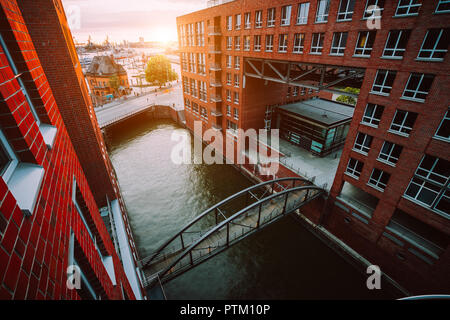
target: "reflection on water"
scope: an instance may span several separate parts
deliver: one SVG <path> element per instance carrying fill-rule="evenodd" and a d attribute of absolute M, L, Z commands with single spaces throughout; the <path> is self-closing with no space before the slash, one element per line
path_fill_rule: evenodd
<path fill-rule="evenodd" d="M 385 298 L 389 296 L 383 291 L 369 291 L 366 287 L 366 276 L 360 273 L 291 218 L 286 218 L 259 232 L 166 284 L 165 288 L 168 299 L 266 299 Z M 143 120 L 128 121 L 108 131 L 107 136 L 111 159 L 116 170 L 122 191 L 129 213 L 130 221 L 141 258 L 147 256 L 204 210 L 221 200 L 251 185 L 249 181 L 230 165 L 177 165 L 170 162 L 171 147 L 178 143 L 170 139 L 174 131 L 184 132 L 184 129 L 169 121 Z"/>

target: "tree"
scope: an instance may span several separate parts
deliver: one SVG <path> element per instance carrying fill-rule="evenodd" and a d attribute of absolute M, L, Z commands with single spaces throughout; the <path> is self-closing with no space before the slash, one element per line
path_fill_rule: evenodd
<path fill-rule="evenodd" d="M 171 64 L 168 58 L 162 55 L 158 55 L 153 57 L 148 61 L 145 72 L 146 81 L 150 83 L 157 83 L 160 87 L 170 81 L 178 80 L 178 74 L 172 69 Z"/>
<path fill-rule="evenodd" d="M 341 95 L 336 98 L 336 101 L 352 105 L 356 105 L 357 101 L 355 97 L 345 95 Z M 343 91 L 351 93 L 359 94 L 361 89 L 349 87 L 346 87 Z"/>
<path fill-rule="evenodd" d="M 120 81 L 118 76 L 114 75 L 109 78 L 109 84 L 112 89 L 113 89 L 115 94 L 117 94 L 119 86 L 120 86 Z"/>

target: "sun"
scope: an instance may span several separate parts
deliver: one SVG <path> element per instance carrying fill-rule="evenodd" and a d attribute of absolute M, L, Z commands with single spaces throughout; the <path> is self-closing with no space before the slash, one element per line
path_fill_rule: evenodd
<path fill-rule="evenodd" d="M 153 32 L 150 33 L 148 38 L 162 43 L 167 43 L 171 41 L 175 41 L 177 40 L 177 36 L 176 31 L 174 33 L 172 30 L 168 29 L 158 29 Z"/>

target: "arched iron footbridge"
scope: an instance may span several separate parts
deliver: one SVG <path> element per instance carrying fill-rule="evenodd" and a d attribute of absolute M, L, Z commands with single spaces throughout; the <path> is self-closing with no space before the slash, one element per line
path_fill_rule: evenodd
<path fill-rule="evenodd" d="M 220 202 L 203 212 L 159 248 L 156 252 L 140 261 L 144 276 L 144 285 L 149 288 L 156 284 L 166 282 L 187 271 L 228 248 L 239 241 L 283 217 L 291 213 L 313 200 L 321 196 L 325 191 L 321 188 L 314 185 L 306 179 L 294 177 L 290 178 L 281 178 L 265 182 L 252 186 L 233 195 Z"/>

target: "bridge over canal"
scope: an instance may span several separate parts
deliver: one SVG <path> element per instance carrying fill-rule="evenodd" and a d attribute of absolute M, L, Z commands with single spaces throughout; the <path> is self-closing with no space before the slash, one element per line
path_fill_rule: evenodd
<path fill-rule="evenodd" d="M 203 212 L 159 248 L 156 252 L 140 261 L 144 276 L 144 284 L 148 290 L 152 290 L 164 283 L 171 280 L 201 263 L 225 250 L 231 246 L 268 225 L 295 211 L 311 201 L 321 196 L 325 191 L 303 178 L 291 177 L 293 178 L 281 178 L 265 182 L 252 186 L 237 193 L 220 202 Z"/>

